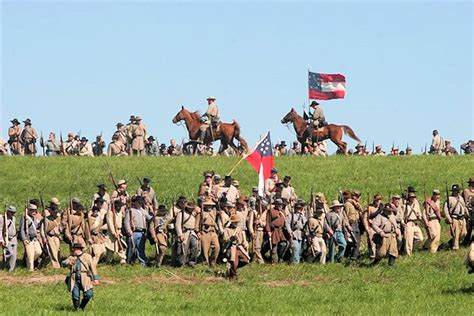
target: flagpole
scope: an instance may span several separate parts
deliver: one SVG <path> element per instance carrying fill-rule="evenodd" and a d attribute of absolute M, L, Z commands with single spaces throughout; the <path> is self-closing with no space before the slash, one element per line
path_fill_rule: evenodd
<path fill-rule="evenodd" d="M 240 164 L 240 163 L 248 157 L 248 155 L 253 152 L 256 148 L 256 147 L 261 141 L 263 139 L 261 135 L 259 140 L 249 153 L 249 154 L 247 154 L 243 153 L 242 157 L 233 167 L 228 173 L 227 175 L 230 176 Z M 267 133 L 268 135 L 268 132 Z"/>
<path fill-rule="evenodd" d="M 240 159 L 228 173 L 227 176 L 230 176 L 241 163 L 247 156 L 246 154 L 243 154 L 242 158 Z"/>

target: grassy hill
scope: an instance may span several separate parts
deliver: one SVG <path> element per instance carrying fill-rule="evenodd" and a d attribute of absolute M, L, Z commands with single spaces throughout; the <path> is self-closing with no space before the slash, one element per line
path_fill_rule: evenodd
<path fill-rule="evenodd" d="M 473 314 L 472 304 L 474 276 L 467 275 L 463 262 L 467 249 L 455 252 L 444 249 L 435 255 L 419 250 L 411 257 L 401 257 L 391 269 L 385 263 L 375 268 L 369 266 L 371 260 L 364 258 L 360 263 L 330 264 L 323 266 L 316 264 L 262 266 L 252 265 L 239 270 L 240 276 L 237 282 L 229 282 L 217 277 L 203 266 L 195 268 L 143 268 L 139 266 L 99 266 L 102 284 L 95 289 L 95 298 L 88 308 L 89 312 L 100 314 L 208 313 L 253 314 L 261 313 L 306 314 L 455 314 Z M 17 205 L 21 209 L 26 199 L 36 197 L 41 190 L 46 199 L 57 195 L 63 202 L 70 194 L 88 200 L 99 182 L 106 182 L 109 187 L 107 161 L 112 164 L 116 179 L 124 178 L 129 180 L 131 193 L 139 186 L 136 177 L 151 176 L 160 200 L 169 203 L 174 196 L 196 194 L 203 170 L 213 170 L 222 175 L 226 174 L 239 159 L 235 158 L 189 157 L 163 158 L 43 158 L 5 157 L 0 159 L 0 203 Z M 288 174 L 293 177 L 293 185 L 300 196 L 308 198 L 312 187 L 317 191 L 322 191 L 331 199 L 336 197 L 338 189 L 357 189 L 365 194 L 379 192 L 386 196 L 400 191 L 399 186 L 415 185 L 422 197 L 424 187 L 428 195 L 433 188 L 444 190 L 445 180 L 450 184 L 464 182 L 474 174 L 474 156 L 450 157 L 416 156 L 412 157 L 333 157 L 318 159 L 307 157 L 283 157 L 275 160 L 281 176 Z M 42 313 L 55 314 L 70 312 L 70 297 L 63 282 L 66 271 L 47 269 L 31 274 L 20 267 L 14 274 L 0 273 L 0 313 L 11 314 Z M 242 192 L 248 193 L 257 180 L 256 174 L 244 161 L 234 174 L 241 184 Z M 442 242 L 446 243 L 449 238 L 448 227 L 443 226 Z"/>

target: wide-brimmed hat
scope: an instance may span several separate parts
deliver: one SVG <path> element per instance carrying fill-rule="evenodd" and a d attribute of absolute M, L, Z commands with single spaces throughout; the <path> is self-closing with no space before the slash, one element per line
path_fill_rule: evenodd
<path fill-rule="evenodd" d="M 81 142 L 85 142 L 83 141 L 87 142 L 89 140 L 85 137 L 82 137 L 81 140 Z"/>
<path fill-rule="evenodd" d="M 35 210 L 36 211 L 38 209 L 36 205 L 32 204 L 29 204 L 28 206 L 28 210 Z"/>
<path fill-rule="evenodd" d="M 15 118 L 9 122 L 13 123 L 12 124 L 20 125 L 20 121 L 19 123 L 18 119 Z"/>
<path fill-rule="evenodd" d="M 185 205 L 185 209 L 193 211 L 191 210 L 195 210 L 196 206 L 194 202 L 187 202 Z"/>
<path fill-rule="evenodd" d="M 50 203 L 56 205 L 60 205 L 60 202 L 58 198 L 54 197 L 52 199 L 51 197 Z"/>
<path fill-rule="evenodd" d="M 216 204 L 213 200 L 208 198 L 209 199 L 205 199 L 202 203 L 203 206 L 215 206 Z"/>
<path fill-rule="evenodd" d="M 451 191 L 454 192 L 460 192 L 460 188 L 458 184 L 453 184 L 451 188 Z"/>
<path fill-rule="evenodd" d="M 216 100 L 216 97 L 212 96 L 209 96 L 209 98 L 208 96 L 206 100 Z"/>
<path fill-rule="evenodd" d="M 26 123 L 24 124 L 27 125 L 31 125 L 31 120 L 28 118 L 22 122 Z"/>
<path fill-rule="evenodd" d="M 273 204 L 278 205 L 283 205 L 284 203 L 282 199 L 280 198 L 276 198 L 273 202 Z"/>
<path fill-rule="evenodd" d="M 434 189 L 436 190 L 433 190 L 432 194 L 435 195 L 441 195 L 440 190 Z"/>
<path fill-rule="evenodd" d="M 16 213 L 17 209 L 16 211 L 16 207 L 12 206 L 9 206 L 7 209 L 8 212 Z"/>
<path fill-rule="evenodd" d="M 271 171 L 271 173 L 278 173 L 278 170 L 276 168 L 272 168 Z"/>
<path fill-rule="evenodd" d="M 417 196 L 415 192 L 410 192 L 409 191 L 408 198 L 416 198 Z"/>
<path fill-rule="evenodd" d="M 376 194 L 375 196 L 374 194 L 374 201 L 382 200 L 383 198 L 384 197 L 380 194 Z"/>
<path fill-rule="evenodd" d="M 230 222 L 233 223 L 238 223 L 240 220 L 238 215 L 236 214 L 232 214 L 230 217 Z"/>
<path fill-rule="evenodd" d="M 312 101 L 310 105 L 308 106 L 313 107 L 314 107 L 320 104 L 316 101 Z"/>
<path fill-rule="evenodd" d="M 401 196 L 397 194 L 395 194 L 392 196 L 392 200 L 395 199 L 401 199 Z"/>
<path fill-rule="evenodd" d="M 474 183 L 474 176 L 473 176 L 469 178 L 468 183 L 469 184 Z"/>
<path fill-rule="evenodd" d="M 147 176 L 146 175 L 143 179 L 143 182 L 146 183 L 151 183 L 152 182 L 151 177 Z"/>
<path fill-rule="evenodd" d="M 337 207 L 343 207 L 344 205 L 342 203 L 341 204 L 339 200 L 333 200 L 332 205 L 330 207 L 331 209 Z"/>
<path fill-rule="evenodd" d="M 125 184 L 127 184 L 127 181 L 123 179 L 122 179 L 118 181 L 117 184 L 119 186 Z"/>
<path fill-rule="evenodd" d="M 97 188 L 101 189 L 106 190 L 106 185 L 102 183 L 100 184 L 99 185 L 98 183 Z"/>

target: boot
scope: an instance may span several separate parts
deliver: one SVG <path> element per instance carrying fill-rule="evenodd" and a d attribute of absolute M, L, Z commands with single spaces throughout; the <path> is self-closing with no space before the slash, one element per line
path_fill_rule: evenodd
<path fill-rule="evenodd" d="M 393 266 L 395 262 L 396 257 L 393 256 L 389 256 L 388 263 L 389 266 Z"/>
<path fill-rule="evenodd" d="M 90 300 L 90 299 L 83 298 L 81 303 L 80 305 L 80 309 L 84 310 L 86 306 Z"/>
<path fill-rule="evenodd" d="M 374 266 L 379 264 L 381 260 L 380 258 L 375 258 L 372 264 Z"/>
<path fill-rule="evenodd" d="M 80 301 L 78 300 L 73 300 L 73 306 L 75 310 L 80 310 Z"/>

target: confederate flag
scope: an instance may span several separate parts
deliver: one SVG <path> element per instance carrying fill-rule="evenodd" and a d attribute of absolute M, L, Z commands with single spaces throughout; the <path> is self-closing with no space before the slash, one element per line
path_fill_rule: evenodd
<path fill-rule="evenodd" d="M 345 96 L 346 86 L 345 88 L 346 81 L 344 76 L 340 74 L 327 74 L 308 72 L 309 96 L 309 100 L 328 100 L 333 99 L 344 98 Z"/>
<path fill-rule="evenodd" d="M 270 137 L 270 132 L 267 132 L 267 135 L 257 143 L 253 150 L 247 155 L 246 159 L 253 168 L 257 171 L 259 175 L 258 190 L 259 195 L 262 196 L 264 195 L 264 181 L 271 176 L 271 170 L 274 166 L 272 145 Z"/>

